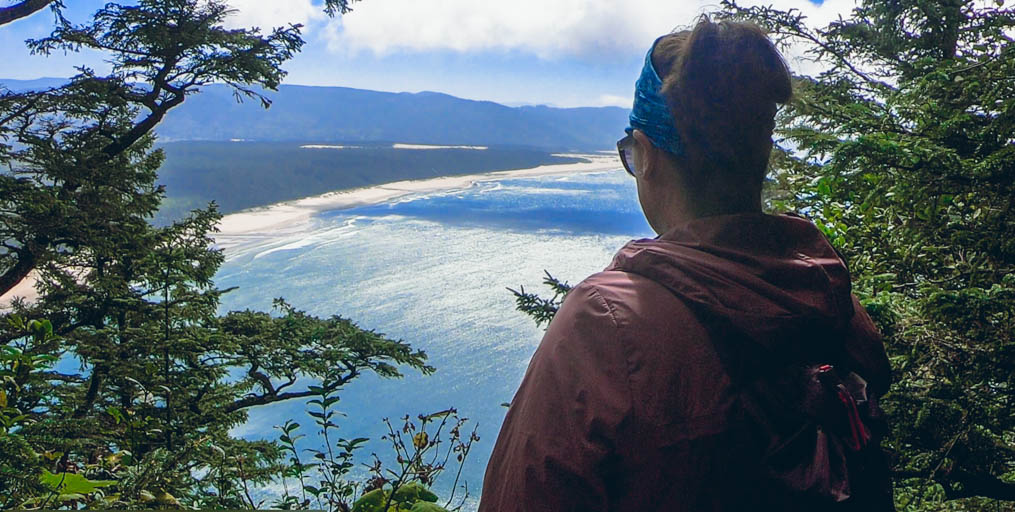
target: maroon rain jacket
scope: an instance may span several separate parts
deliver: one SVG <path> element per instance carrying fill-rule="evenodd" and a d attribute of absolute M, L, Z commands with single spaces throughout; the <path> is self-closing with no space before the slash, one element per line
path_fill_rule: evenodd
<path fill-rule="evenodd" d="M 878 331 L 852 295 L 848 269 L 814 225 L 801 217 L 740 214 L 696 219 L 653 239 L 633 241 L 620 250 L 607 270 L 593 275 L 571 289 L 536 351 L 506 417 L 485 475 L 480 512 L 592 511 L 893 510 L 887 466 L 878 444 L 883 430 L 869 424 L 875 439 L 847 464 L 842 443 L 788 409 L 761 420 L 749 410 L 778 411 L 778 406 L 761 404 L 751 389 L 771 373 L 799 362 L 827 362 L 863 377 L 871 410 L 888 388 L 891 370 Z"/>

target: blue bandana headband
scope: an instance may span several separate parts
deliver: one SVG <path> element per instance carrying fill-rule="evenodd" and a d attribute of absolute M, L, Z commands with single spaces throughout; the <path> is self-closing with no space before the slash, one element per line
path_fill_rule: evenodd
<path fill-rule="evenodd" d="M 657 44 L 665 35 L 654 42 L 648 52 L 642 72 L 636 83 L 635 98 L 629 120 L 630 126 L 624 130 L 630 135 L 634 129 L 640 130 L 646 134 L 656 147 L 678 156 L 683 154 L 683 145 L 675 126 L 672 114 L 665 99 L 661 93 L 663 83 L 652 63 L 652 54 Z"/>

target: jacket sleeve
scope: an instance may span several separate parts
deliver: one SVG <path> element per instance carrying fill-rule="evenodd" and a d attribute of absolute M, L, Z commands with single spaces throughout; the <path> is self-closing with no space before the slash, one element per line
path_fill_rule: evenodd
<path fill-rule="evenodd" d="M 620 425 L 632 410 L 626 355 L 618 334 L 618 325 L 609 304 L 594 286 L 582 283 L 571 291 L 550 325 L 530 363 L 525 376 L 511 404 L 486 471 L 479 510 L 483 512 L 528 511 L 598 511 L 607 509 L 609 473 L 615 469 L 615 443 Z"/>

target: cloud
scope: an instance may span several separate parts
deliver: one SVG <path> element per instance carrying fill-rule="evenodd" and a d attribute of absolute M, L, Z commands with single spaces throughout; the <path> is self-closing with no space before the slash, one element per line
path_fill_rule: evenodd
<path fill-rule="evenodd" d="M 592 106 L 614 106 L 626 108 L 631 108 L 633 99 L 629 96 L 624 96 L 609 94 L 603 94 L 598 97 L 596 102 Z"/>
<path fill-rule="evenodd" d="M 718 8 L 715 1 L 693 0 L 680 2 L 652 0 L 629 0 L 621 4 L 611 0 L 519 0 L 511 1 L 441 0 L 422 2 L 418 0 L 371 0 L 356 4 L 353 12 L 329 24 L 324 36 L 333 51 L 370 52 L 379 55 L 433 51 L 474 52 L 522 52 L 550 60 L 575 57 L 592 60 L 603 55 L 627 54 L 644 51 L 654 38 L 675 28 L 689 27 L 697 16 Z M 774 0 L 775 8 L 797 8 L 807 15 L 812 24 L 823 24 L 849 12 L 856 4 L 849 0 L 827 0 L 818 6 L 807 0 Z"/>
<path fill-rule="evenodd" d="M 328 18 L 323 12 L 323 7 L 316 5 L 310 0 L 227 0 L 227 2 L 236 12 L 226 20 L 226 26 L 233 28 L 242 28 L 259 27 L 264 33 L 276 27 L 287 26 L 291 24 L 301 24 L 306 27 L 314 23 L 323 21 Z"/>

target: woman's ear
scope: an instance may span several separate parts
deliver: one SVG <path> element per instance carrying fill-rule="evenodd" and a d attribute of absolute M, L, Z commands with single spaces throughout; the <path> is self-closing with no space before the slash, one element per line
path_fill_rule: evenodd
<path fill-rule="evenodd" d="M 650 179 L 656 174 L 656 170 L 659 166 L 659 151 L 645 133 L 640 130 L 636 129 L 631 133 L 637 143 L 636 152 L 640 158 L 636 166 L 637 173 L 641 179 Z"/>

